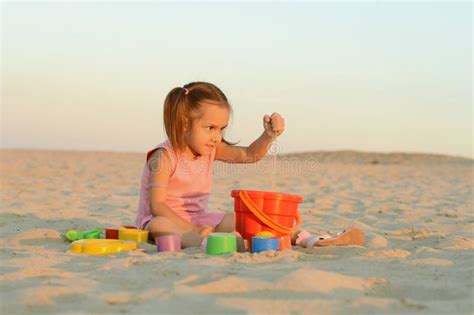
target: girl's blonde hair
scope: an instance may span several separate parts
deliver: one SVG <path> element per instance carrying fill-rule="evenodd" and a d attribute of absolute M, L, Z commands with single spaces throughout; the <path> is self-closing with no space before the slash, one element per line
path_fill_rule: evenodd
<path fill-rule="evenodd" d="M 225 108 L 229 110 L 229 114 L 232 114 L 232 108 L 223 92 L 218 87 L 213 84 L 205 82 L 192 82 L 180 87 L 173 88 L 166 97 L 164 104 L 164 124 L 167 136 L 172 146 L 176 150 L 182 151 L 186 148 L 185 139 L 185 133 L 186 123 L 188 128 L 192 127 L 193 122 L 200 118 L 202 114 L 200 110 L 202 106 L 202 103 L 206 101 Z M 232 144 L 223 138 L 222 141 L 228 144 Z"/>

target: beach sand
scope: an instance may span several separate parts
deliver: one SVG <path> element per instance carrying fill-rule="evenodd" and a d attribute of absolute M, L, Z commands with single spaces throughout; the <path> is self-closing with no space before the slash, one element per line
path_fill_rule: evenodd
<path fill-rule="evenodd" d="M 253 165 L 228 165 L 216 162 L 214 184 L 209 206 L 210 211 L 233 212 L 233 202 L 229 192 L 234 189 L 277 191 L 301 195 L 304 199 L 299 208 L 305 229 L 315 233 L 333 233 L 350 226 L 360 227 L 366 234 L 366 246 L 302 248 L 298 247 L 282 252 L 242 253 L 220 256 L 208 256 L 199 248 L 189 248 L 176 253 L 158 253 L 152 244 L 141 244 L 137 251 L 102 257 L 71 254 L 64 233 L 68 230 L 134 224 L 144 154 L 126 153 L 55 151 L 1 150 L 1 272 L 1 314 L 158 314 L 410 314 L 473 314 L 474 284 L 473 275 L 474 265 L 473 161 L 454 157 L 418 154 L 386 154 L 351 152 L 321 152 L 278 156 L 276 162 L 270 157 Z"/>

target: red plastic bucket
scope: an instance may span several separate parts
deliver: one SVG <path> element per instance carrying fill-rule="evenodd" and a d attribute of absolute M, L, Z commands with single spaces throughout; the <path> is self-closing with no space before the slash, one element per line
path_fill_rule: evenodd
<path fill-rule="evenodd" d="M 280 250 L 291 248 L 291 237 L 301 227 L 301 218 L 298 212 L 298 205 L 303 200 L 301 196 L 283 193 L 259 191 L 239 190 L 232 190 L 231 195 L 234 199 L 235 223 L 236 231 L 240 233 L 244 239 L 248 240 L 252 249 L 251 238 L 261 231 L 268 231 L 274 234 L 276 238 L 280 238 Z"/>

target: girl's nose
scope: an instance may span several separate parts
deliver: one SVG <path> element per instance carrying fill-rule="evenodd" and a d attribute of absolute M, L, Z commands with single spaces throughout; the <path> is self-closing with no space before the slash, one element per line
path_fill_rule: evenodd
<path fill-rule="evenodd" d="M 219 134 L 214 134 L 212 138 L 212 140 L 214 143 L 218 143 L 221 139 L 221 135 Z"/>

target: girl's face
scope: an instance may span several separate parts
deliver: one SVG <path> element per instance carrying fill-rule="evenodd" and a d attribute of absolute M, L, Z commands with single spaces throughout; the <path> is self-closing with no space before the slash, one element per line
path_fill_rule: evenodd
<path fill-rule="evenodd" d="M 229 111 L 227 108 L 210 103 L 203 103 L 201 107 L 201 117 L 193 122 L 191 128 L 186 131 L 185 138 L 187 147 L 185 154 L 188 156 L 193 158 L 200 155 L 202 156 L 206 156 L 210 154 L 222 140 L 224 130 L 227 126 L 229 118 Z"/>

